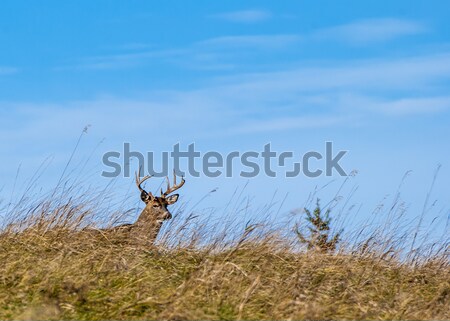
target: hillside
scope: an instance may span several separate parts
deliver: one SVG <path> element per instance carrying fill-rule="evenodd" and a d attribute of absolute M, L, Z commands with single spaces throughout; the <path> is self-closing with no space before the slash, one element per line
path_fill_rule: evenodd
<path fill-rule="evenodd" d="M 169 246 L 163 242 L 153 248 L 112 235 L 92 235 L 66 227 L 35 224 L 23 230 L 5 229 L 0 238 L 0 319 L 62 319 L 101 320 L 156 319 L 202 319 L 223 320 L 246 319 L 379 319 L 450 320 L 450 268 L 445 245 L 442 252 L 416 260 L 401 260 L 392 248 L 383 253 L 368 242 L 351 250 L 343 247 L 338 251 L 326 253 L 318 251 L 294 250 L 278 236 L 263 234 L 251 238 L 253 232 L 248 230 L 232 244 L 224 247 L 214 244 L 207 246 Z"/>

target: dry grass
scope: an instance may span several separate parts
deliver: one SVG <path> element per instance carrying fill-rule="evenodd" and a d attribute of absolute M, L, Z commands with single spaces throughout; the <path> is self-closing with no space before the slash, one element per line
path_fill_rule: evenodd
<path fill-rule="evenodd" d="M 434 250 L 420 257 L 403 251 L 397 238 L 381 239 L 386 236 L 375 231 L 363 240 L 345 243 L 334 253 L 301 250 L 295 242 L 295 233 L 282 232 L 260 225 L 250 225 L 241 233 L 206 229 L 191 216 L 170 227 L 154 247 L 143 246 L 136 240 L 125 239 L 120 235 L 81 233 L 80 228 L 93 221 L 99 195 L 90 193 L 88 198 L 84 196 L 64 201 L 53 194 L 48 201 L 39 201 L 33 205 L 8 210 L 17 217 L 4 226 L 0 234 L 0 319 L 67 319 L 96 320 L 161 319 L 273 319 L 381 319 L 450 320 L 450 269 L 448 257 L 448 239 L 434 245 Z M 419 248 L 414 248 L 415 253 L 421 252 Z"/>

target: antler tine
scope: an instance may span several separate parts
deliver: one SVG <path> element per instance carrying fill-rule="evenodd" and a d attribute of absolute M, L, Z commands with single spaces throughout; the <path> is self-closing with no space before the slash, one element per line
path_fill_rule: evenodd
<path fill-rule="evenodd" d="M 163 193 L 162 189 L 161 191 L 162 193 L 160 194 L 165 197 L 174 192 L 183 186 L 185 182 L 184 178 L 182 176 L 181 182 L 178 184 L 176 184 L 176 173 L 174 169 L 174 182 L 172 187 L 170 187 L 170 182 L 168 177 L 166 177 L 167 181 L 167 188 L 166 192 Z"/>
<path fill-rule="evenodd" d="M 152 177 L 153 176 L 148 175 L 141 179 L 140 178 L 140 167 L 139 170 L 136 174 L 136 184 L 140 192 L 144 192 L 152 196 L 153 196 L 151 192 L 148 192 L 144 190 L 141 186 L 145 181 Z"/>

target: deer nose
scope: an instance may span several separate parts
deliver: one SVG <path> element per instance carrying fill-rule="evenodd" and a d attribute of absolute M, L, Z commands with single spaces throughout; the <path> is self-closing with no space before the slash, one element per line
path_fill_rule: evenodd
<path fill-rule="evenodd" d="M 165 218 L 163 219 L 168 220 L 172 219 L 172 216 L 170 212 L 166 212 L 165 214 Z"/>

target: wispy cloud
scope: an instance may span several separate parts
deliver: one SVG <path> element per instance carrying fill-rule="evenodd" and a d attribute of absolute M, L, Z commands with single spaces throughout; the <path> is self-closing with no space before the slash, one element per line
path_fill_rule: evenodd
<path fill-rule="evenodd" d="M 412 91 L 421 91 L 434 88 L 433 83 L 450 79 L 450 53 L 442 53 L 442 54 L 405 57 L 394 59 L 371 59 L 347 62 L 334 63 L 327 61 L 313 65 L 309 64 L 303 67 L 290 68 L 289 70 L 248 74 L 223 78 L 229 83 L 231 87 L 236 86 L 236 90 L 241 90 L 241 94 L 252 93 L 265 94 L 268 89 L 290 91 L 303 93 L 327 90 L 381 92 Z"/>
<path fill-rule="evenodd" d="M 227 36 L 208 39 L 195 44 L 203 46 L 208 46 L 227 47 L 232 49 L 236 49 L 236 47 L 264 48 L 282 48 L 292 44 L 296 43 L 301 39 L 299 35 L 279 34 L 274 35 L 251 35 L 231 36 Z"/>
<path fill-rule="evenodd" d="M 346 24 L 323 29 L 313 32 L 312 36 L 317 39 L 331 39 L 356 44 L 364 44 L 388 41 L 401 37 L 420 34 L 426 32 L 427 30 L 426 26 L 418 22 L 409 20 L 390 18 L 382 18 L 376 19 L 361 20 Z"/>
<path fill-rule="evenodd" d="M 406 36 L 419 34 L 427 31 L 427 27 L 418 22 L 409 20 L 389 18 L 376 19 L 355 21 L 347 24 L 314 30 L 308 33 L 300 34 L 243 34 L 219 36 L 193 42 L 183 47 L 173 48 L 161 48 L 154 44 L 136 43 L 126 44 L 119 48 L 122 52 L 106 55 L 100 55 L 81 59 L 77 62 L 58 68 L 62 70 L 73 69 L 104 70 L 128 68 L 133 68 L 151 63 L 162 63 L 175 64 L 189 69 L 210 70 L 230 70 L 236 68 L 242 60 L 243 56 L 250 57 L 274 50 L 279 51 L 283 50 L 290 53 L 301 48 L 304 52 L 307 47 L 334 41 L 343 42 L 353 45 L 362 45 L 375 44 Z M 249 15 L 260 11 L 242 11 Z"/>
<path fill-rule="evenodd" d="M 325 136 L 344 128 L 357 128 L 362 131 L 370 128 L 382 131 L 383 124 L 401 124 L 408 119 L 448 120 L 450 112 L 450 97 L 445 93 L 450 77 L 450 53 L 405 58 L 376 60 L 363 60 L 348 64 L 333 62 L 310 64 L 306 66 L 292 66 L 280 71 L 240 74 L 225 78 L 212 78 L 199 87 L 190 90 L 150 91 L 141 94 L 139 99 L 111 97 L 61 103 L 14 103 L 0 102 L 0 145 L 11 147 L 0 154 L 5 164 L 17 164 L 23 161 L 24 168 L 35 166 L 56 150 L 55 157 L 62 167 L 73 147 L 74 139 L 86 124 L 92 124 L 90 139 L 96 143 L 106 136 L 106 140 L 101 147 L 101 151 L 120 150 L 124 141 L 132 143 L 134 150 L 163 151 L 176 142 L 183 144 L 200 141 L 210 146 L 222 146 L 219 142 L 224 139 L 228 142 L 253 139 L 270 139 L 276 136 L 290 137 L 291 143 L 297 138 Z M 4 166 L 0 171 L 3 176 L 10 174 L 11 168 Z M 86 155 L 91 152 L 86 149 L 81 152 Z"/>
<path fill-rule="evenodd" d="M 128 52 L 116 54 L 95 56 L 81 59 L 76 63 L 56 68 L 58 70 L 78 69 L 93 70 L 107 70 L 129 68 L 133 68 L 152 61 L 171 63 L 175 63 L 190 68 L 208 70 L 217 70 L 232 69 L 234 65 L 233 61 L 223 61 L 224 56 L 229 58 L 243 53 L 235 49 L 256 50 L 260 52 L 263 50 L 281 50 L 294 45 L 302 39 L 298 35 L 277 34 L 275 35 L 253 35 L 227 36 L 212 38 L 196 42 L 183 48 L 165 49 L 137 50 L 140 48 L 146 48 L 144 44 L 128 46 L 124 46 L 124 48 L 132 48 Z"/>
<path fill-rule="evenodd" d="M 406 98 L 384 102 L 378 103 L 375 107 L 389 115 L 400 115 L 427 114 L 439 113 L 450 109 L 450 96 L 439 97 L 432 97 Z"/>
<path fill-rule="evenodd" d="M 22 111 L 20 118 L 28 118 L 28 130 L 14 126 L 8 129 L 10 122 L 6 121 L 0 132 L 2 139 L 11 139 L 20 133 L 30 144 L 30 137 L 36 137 L 37 141 L 66 140 L 89 121 L 101 133 L 121 137 L 139 137 L 144 130 L 146 137 L 165 137 L 168 142 L 183 137 L 188 140 L 203 139 L 216 139 L 225 135 L 238 135 L 244 133 L 295 131 L 312 128 L 329 128 L 343 126 L 356 126 L 372 121 L 375 115 L 379 119 L 395 119 L 399 117 L 432 115 L 449 111 L 450 98 L 442 94 L 437 84 L 444 84 L 450 80 L 450 54 L 445 54 L 381 60 L 363 60 L 349 64 L 329 63 L 292 68 L 282 71 L 241 74 L 230 77 L 212 79 L 202 87 L 186 91 L 146 92 L 147 99 L 133 100 L 114 97 L 82 102 L 75 102 L 55 106 L 51 105 L 27 104 L 20 106 L 0 105 L 0 110 L 11 110 Z M 51 138 L 54 132 L 67 132 L 67 137 Z M 169 120 L 175 126 L 167 126 L 166 122 L 155 121 L 148 125 L 155 118 Z M 72 132 L 66 123 L 65 119 L 71 119 Z M 110 131 L 114 123 L 114 133 Z"/>
<path fill-rule="evenodd" d="M 1 66 L 0 67 L 0 75 L 4 75 L 13 74 L 18 72 L 18 69 L 13 67 Z"/>
<path fill-rule="evenodd" d="M 150 50 L 136 51 L 117 54 L 96 56 L 84 58 L 73 64 L 70 64 L 56 68 L 58 70 L 78 69 L 97 70 L 106 70 L 128 68 L 136 67 L 149 60 L 159 60 L 184 55 L 188 52 L 186 49 L 174 49 L 170 50 Z"/>
<path fill-rule="evenodd" d="M 279 131 L 300 130 L 304 129 L 321 128 L 329 127 L 339 125 L 347 125 L 351 117 L 347 117 L 335 115 L 325 116 L 312 116 L 276 117 L 263 120 L 251 121 L 244 123 L 233 129 L 233 133 L 237 134 L 242 133 L 257 133 Z"/>
<path fill-rule="evenodd" d="M 269 20 L 272 16 L 271 12 L 264 10 L 244 10 L 240 11 L 227 12 L 211 15 L 210 17 L 228 21 L 232 22 L 249 23 L 254 23 Z"/>

